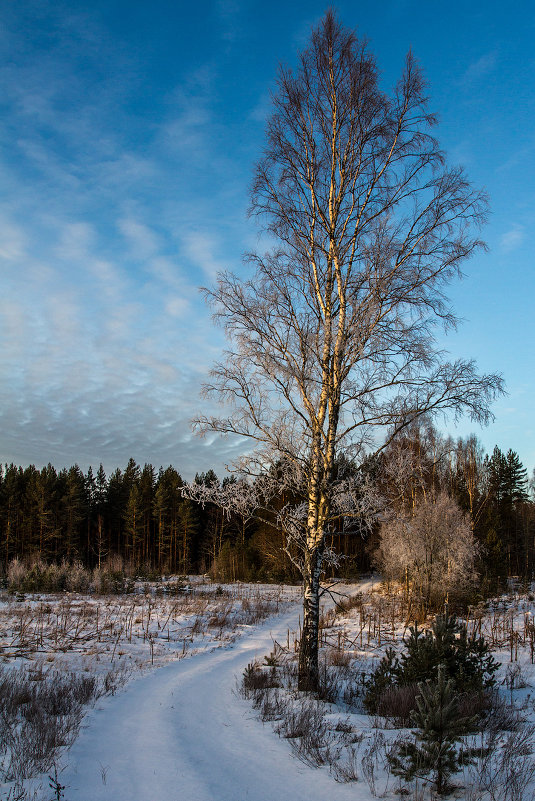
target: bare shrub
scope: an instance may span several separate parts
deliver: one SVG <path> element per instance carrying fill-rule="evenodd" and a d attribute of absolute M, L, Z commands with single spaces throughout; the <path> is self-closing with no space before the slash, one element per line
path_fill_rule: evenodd
<path fill-rule="evenodd" d="M 279 606 L 278 601 L 271 600 L 263 598 L 258 595 L 257 597 L 241 599 L 241 610 L 238 610 L 236 621 L 238 625 L 253 625 L 278 612 Z"/>
<path fill-rule="evenodd" d="M 348 668 L 352 660 L 352 656 L 350 652 L 337 648 L 326 648 L 325 659 L 327 664 L 332 666 Z"/>
<path fill-rule="evenodd" d="M 355 593 L 355 594 L 344 597 L 336 601 L 336 612 L 337 616 L 341 615 L 348 612 L 353 609 L 361 609 L 363 604 L 363 598 L 362 593 Z"/>
<path fill-rule="evenodd" d="M 515 689 L 521 689 L 527 687 L 527 680 L 524 672 L 520 664 L 514 663 L 507 666 L 505 678 L 505 683 L 508 689 L 511 691 Z"/>
<path fill-rule="evenodd" d="M 219 628 L 220 630 L 236 625 L 232 617 L 231 619 L 232 608 L 232 604 L 227 603 L 215 609 L 208 620 L 208 626 L 212 628 Z"/>
<path fill-rule="evenodd" d="M 380 717 L 389 718 L 395 727 L 404 727 L 410 724 L 410 714 L 416 707 L 416 699 L 419 694 L 418 683 L 411 683 L 411 684 L 399 686 L 396 685 L 388 687 L 381 693 L 377 703 L 376 712 Z"/>
<path fill-rule="evenodd" d="M 360 744 L 349 746 L 345 751 L 344 757 L 333 762 L 331 766 L 331 772 L 336 781 L 345 783 L 357 781 L 359 777 L 358 757 Z"/>
<path fill-rule="evenodd" d="M 354 669 L 350 678 L 345 684 L 342 695 L 342 699 L 345 705 L 352 711 L 362 712 L 364 708 L 363 702 L 365 691 L 365 683 L 368 675 L 363 671 L 358 671 Z"/>
<path fill-rule="evenodd" d="M 124 686 L 130 677 L 131 670 L 126 663 L 122 663 L 115 668 L 108 670 L 104 676 L 100 679 L 101 691 L 96 693 L 96 698 L 99 695 L 109 695 L 113 696 L 116 694 L 117 690 Z"/>
<path fill-rule="evenodd" d="M 258 690 L 262 690 L 279 687 L 281 686 L 280 680 L 274 667 L 266 671 L 256 662 L 248 664 L 244 672 L 242 682 L 242 688 L 244 697 L 250 697 L 250 694 Z"/>
<path fill-rule="evenodd" d="M 340 698 L 343 692 L 343 678 L 340 671 L 333 667 L 329 667 L 325 662 L 320 667 L 320 680 L 318 690 L 315 696 L 320 700 L 335 704 Z"/>
<path fill-rule="evenodd" d="M 106 679 L 100 682 L 93 676 L 66 673 L 53 669 L 32 671 L 23 666 L 19 668 L 6 669 L 0 668 L 0 773 L 4 779 L 22 787 L 24 780 L 48 771 L 52 768 L 59 749 L 71 745 L 77 735 L 85 707 L 110 689 Z"/>
<path fill-rule="evenodd" d="M 280 720 L 284 715 L 287 709 L 287 701 L 278 689 L 264 689 L 253 692 L 253 707 L 259 710 L 260 716 L 263 721 L 273 721 Z"/>
<path fill-rule="evenodd" d="M 325 722 L 325 713 L 319 704 L 312 701 L 307 701 L 301 705 L 291 708 L 280 725 L 275 729 L 281 736 L 289 739 L 306 736 L 310 729 L 323 730 L 327 729 Z"/>
<path fill-rule="evenodd" d="M 297 706 L 289 709 L 276 729 L 277 733 L 290 740 L 292 748 L 299 759 L 308 764 L 315 767 L 330 763 L 333 759 L 333 744 L 335 739 L 326 722 L 322 704 L 309 700 Z"/>
<path fill-rule="evenodd" d="M 488 706 L 485 711 L 483 725 L 484 729 L 489 732 L 496 734 L 503 732 L 517 732 L 522 725 L 522 721 L 519 713 L 517 709 L 509 705 L 501 694 L 496 690 L 491 690 L 484 695 L 488 702 Z"/>
<path fill-rule="evenodd" d="M 529 788 L 535 778 L 535 764 L 531 756 L 534 748 L 535 727 L 528 726 L 503 738 L 494 731 L 487 732 L 482 740 L 482 745 L 479 749 L 480 755 L 477 765 L 468 768 L 465 772 L 465 781 L 470 790 L 469 801 L 479 801 L 484 798 L 493 801 L 533 801 L 535 793 Z"/>
<path fill-rule="evenodd" d="M 493 690 L 488 689 L 480 692 L 460 693 L 457 698 L 457 704 L 459 716 L 469 718 L 477 717 L 478 725 L 485 725 L 484 721 L 491 718 L 495 718 L 493 725 L 499 724 L 499 728 L 505 730 L 509 729 L 512 721 L 511 713 L 515 711 L 507 708 L 501 695 L 497 692 Z"/>
<path fill-rule="evenodd" d="M 387 741 L 383 733 L 375 729 L 371 741 L 365 749 L 361 761 L 361 767 L 362 773 L 367 783 L 371 793 L 376 798 L 378 794 L 377 783 L 377 768 L 387 768 L 388 764 L 387 755 L 389 749 Z"/>

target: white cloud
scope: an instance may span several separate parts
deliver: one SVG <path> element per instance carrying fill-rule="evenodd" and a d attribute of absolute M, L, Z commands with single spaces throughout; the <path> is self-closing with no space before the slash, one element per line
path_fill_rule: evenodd
<path fill-rule="evenodd" d="M 183 317 L 190 308 L 188 300 L 182 297 L 175 296 L 168 299 L 165 305 L 165 312 L 172 317 L 178 318 Z"/>
<path fill-rule="evenodd" d="M 494 51 L 485 54 L 469 65 L 461 79 L 460 83 L 467 88 L 470 87 L 492 72 L 496 66 L 497 60 L 497 53 Z"/>
<path fill-rule="evenodd" d="M 221 252 L 222 248 L 218 244 L 216 238 L 211 234 L 206 231 L 199 229 L 182 234 L 181 239 L 184 251 L 190 261 L 196 266 L 201 269 L 205 276 L 211 281 L 216 277 L 217 273 L 225 269 L 225 265 L 214 253 Z"/>
<path fill-rule="evenodd" d="M 513 224 L 511 228 L 502 235 L 500 242 L 501 248 L 505 253 L 509 253 L 521 247 L 526 239 L 526 235 L 524 227 L 519 224 Z"/>
<path fill-rule="evenodd" d="M 154 231 L 145 224 L 130 218 L 119 220 L 118 225 L 119 229 L 125 238 L 130 250 L 131 255 L 138 260 L 145 260 L 157 255 L 160 247 L 160 242 Z"/>
<path fill-rule="evenodd" d="M 205 470 L 217 464 L 228 448 L 224 443 L 208 449 L 190 436 L 189 419 L 200 409 L 199 386 L 218 353 L 220 341 L 196 289 L 226 265 L 223 253 L 239 241 L 237 215 L 222 224 L 221 208 L 229 209 L 239 182 L 239 165 L 221 150 L 213 115 L 215 69 L 211 62 L 185 76 L 176 90 L 154 99 L 151 119 L 129 112 L 128 101 L 144 83 L 136 53 L 132 70 L 124 53 L 115 53 L 105 35 L 89 17 L 55 13 L 52 2 L 43 12 L 55 18 L 46 51 L 27 41 L 22 29 L 3 38 L 14 54 L 0 71 L 5 90 L 5 110 L 0 127 L 0 173 L 8 203 L 0 211 L 0 253 L 2 276 L 0 322 L 3 344 L 0 354 L 0 460 L 64 464 L 104 462 L 109 469 L 126 462 L 129 456 L 159 464 L 175 463 L 179 469 Z"/>
<path fill-rule="evenodd" d="M 14 261 L 20 259 L 24 256 L 26 244 L 26 238 L 21 227 L 4 218 L 0 219 L 0 259 L 4 259 L 10 261 Z"/>
<path fill-rule="evenodd" d="M 86 222 L 79 221 L 74 223 L 66 223 L 60 232 L 60 241 L 56 249 L 57 256 L 66 261 L 78 261 L 86 256 L 96 240 L 94 227 Z"/>

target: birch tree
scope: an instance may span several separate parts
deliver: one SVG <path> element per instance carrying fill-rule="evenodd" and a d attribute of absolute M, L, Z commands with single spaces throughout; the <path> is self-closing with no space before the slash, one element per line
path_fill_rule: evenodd
<path fill-rule="evenodd" d="M 287 506 L 273 517 L 295 544 L 304 586 L 304 608 L 299 660 L 299 688 L 312 691 L 318 687 L 318 634 L 320 579 L 328 553 L 327 536 L 340 519 L 368 516 L 372 506 L 358 480 L 338 468 L 341 456 L 356 464 L 366 451 L 377 449 L 380 429 L 392 437 L 423 414 L 442 412 L 467 413 L 479 423 L 489 419 L 489 405 L 502 384 L 497 375 L 479 376 L 472 361 L 448 362 L 436 344 L 437 330 L 456 325 L 443 289 L 459 272 L 461 263 L 483 245 L 476 234 L 488 208 L 484 194 L 472 188 L 460 167 L 448 168 L 432 132 L 436 118 L 427 110 L 426 85 L 414 56 L 408 54 L 400 80 L 389 95 L 380 88 L 376 64 L 368 48 L 329 11 L 312 34 L 295 70 L 281 67 L 267 130 L 265 152 L 256 169 L 250 208 L 273 244 L 269 252 L 249 256 L 255 274 L 247 281 L 228 273 L 219 275 L 215 288 L 205 290 L 217 321 L 225 328 L 231 345 L 222 362 L 214 367 L 206 392 L 229 404 L 222 417 L 203 416 L 196 422 L 201 430 L 245 437 L 255 446 L 236 468 L 247 475 L 272 475 L 276 465 L 284 465 L 283 485 L 302 502 Z M 267 505 L 273 492 L 264 479 L 262 502 Z"/>
<path fill-rule="evenodd" d="M 432 606 L 438 608 L 450 593 L 460 596 L 473 586 L 476 580 L 475 563 L 478 552 L 478 547 L 471 528 L 470 519 L 446 493 L 440 492 L 435 496 L 429 495 L 421 499 L 412 510 L 394 515 L 381 526 L 378 562 L 387 577 L 410 584 L 414 595 L 420 599 L 425 612 Z"/>

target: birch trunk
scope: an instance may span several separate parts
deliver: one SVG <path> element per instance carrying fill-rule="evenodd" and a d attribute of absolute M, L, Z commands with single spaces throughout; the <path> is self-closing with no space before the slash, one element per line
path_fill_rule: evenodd
<path fill-rule="evenodd" d="M 303 574 L 303 588 L 304 592 L 303 609 L 303 622 L 299 650 L 298 679 L 298 689 L 302 691 L 317 692 L 319 688 L 319 662 L 318 658 L 319 646 L 319 612 L 321 561 L 321 552 L 319 547 L 307 551 L 305 555 Z"/>

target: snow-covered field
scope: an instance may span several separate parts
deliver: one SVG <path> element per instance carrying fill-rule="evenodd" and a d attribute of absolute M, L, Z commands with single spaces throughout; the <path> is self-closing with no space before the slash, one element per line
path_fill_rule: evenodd
<path fill-rule="evenodd" d="M 157 587 L 153 585 L 138 586 L 135 593 L 121 596 L 84 596 L 75 594 L 10 596 L 5 594 L 0 601 L 0 652 L 3 669 L 2 676 L 18 675 L 16 706 L 21 715 L 7 719 L 2 711 L 0 718 L 0 777 L 4 778 L 2 798 L 23 798 L 21 778 L 28 797 L 49 798 L 48 776 L 55 758 L 57 766 L 64 766 L 68 759 L 60 745 L 70 745 L 76 735 L 81 714 L 78 706 L 61 716 L 63 724 L 58 727 L 58 748 L 39 755 L 40 761 L 25 752 L 25 740 L 33 751 L 45 728 L 50 730 L 58 718 L 51 716 L 28 722 L 26 698 L 28 686 L 35 705 L 57 706 L 57 698 L 48 697 L 61 680 L 66 682 L 60 692 L 66 692 L 68 677 L 86 677 L 85 686 L 96 681 L 95 693 L 85 692 L 87 703 L 98 699 L 99 708 L 110 700 L 112 718 L 116 716 L 117 691 L 127 684 L 124 700 L 137 708 L 136 685 L 150 673 L 157 677 L 161 673 L 153 669 L 184 662 L 228 648 L 243 635 L 249 634 L 266 617 L 284 614 L 298 606 L 299 588 L 268 585 L 214 585 L 193 577 L 188 584 L 176 593 L 176 583 L 171 581 Z M 45 773 L 32 782 L 27 780 L 39 763 Z M 90 787 L 84 787 L 83 797 L 87 800 L 98 797 Z M 65 793 L 66 800 L 76 791 L 68 784 Z M 58 775 L 60 784 L 65 784 L 61 770 Z M 97 778 L 102 785 L 100 770 Z M 145 720 L 140 725 L 144 731 Z"/>
<path fill-rule="evenodd" d="M 388 645 L 399 648 L 404 631 L 400 598 L 381 595 L 378 582 L 370 580 L 352 586 L 338 585 L 332 589 L 352 598 L 335 617 L 333 599 L 324 594 L 322 641 L 325 664 L 341 667 L 337 705 L 325 701 L 310 708 L 308 720 L 321 724 L 327 734 L 314 752 L 299 747 L 304 733 L 290 730 L 274 710 L 271 721 L 261 722 L 258 711 L 240 689 L 243 672 L 255 666 L 278 670 L 292 661 L 301 613 L 299 588 L 256 585 L 216 585 L 193 583 L 186 593 L 159 595 L 150 587 L 129 596 L 50 596 L 4 597 L 0 603 L 0 642 L 5 672 L 26 666 L 37 684 L 48 674 L 94 676 L 102 683 L 76 737 L 69 748 L 57 748 L 56 763 L 61 790 L 48 787 L 52 766 L 33 781 L 24 781 L 28 796 L 16 795 L 14 777 L 0 786 L 1 799 L 61 797 L 68 801 L 171 801 L 188 798 L 194 801 L 273 801 L 282 797 L 366 801 L 378 796 L 395 798 L 400 786 L 387 767 L 385 755 L 389 745 L 400 733 L 383 719 L 371 718 L 343 691 L 343 676 L 370 672 Z M 472 610 L 466 623 L 489 640 L 502 664 L 497 678 L 507 709 L 514 705 L 517 724 L 504 734 L 493 766 L 478 764 L 455 776 L 455 797 L 475 801 L 526 801 L 534 795 L 531 784 L 504 787 L 499 775 L 493 780 L 494 794 L 483 790 L 475 771 L 496 772 L 504 745 L 518 754 L 516 769 L 526 777 L 532 764 L 530 723 L 535 723 L 534 597 L 518 595 L 498 599 L 486 608 Z M 303 700 L 283 689 L 273 689 L 280 703 L 300 714 Z M 9 777 L 9 748 L 4 748 L 3 766 Z"/>

